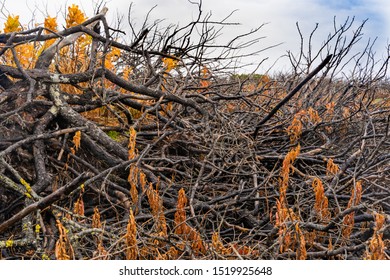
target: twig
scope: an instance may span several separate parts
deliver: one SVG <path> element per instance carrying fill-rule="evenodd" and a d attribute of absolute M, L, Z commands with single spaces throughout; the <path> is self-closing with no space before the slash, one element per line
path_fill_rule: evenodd
<path fill-rule="evenodd" d="M 295 95 L 308 81 L 312 78 L 323 68 L 329 63 L 332 57 L 332 55 L 328 55 L 317 68 L 315 68 L 312 72 L 308 74 L 306 78 L 300 83 L 283 99 L 271 110 L 271 112 L 258 123 L 253 134 L 253 138 L 256 139 L 257 136 L 260 128 L 264 124 L 275 115 L 277 111 Z"/>

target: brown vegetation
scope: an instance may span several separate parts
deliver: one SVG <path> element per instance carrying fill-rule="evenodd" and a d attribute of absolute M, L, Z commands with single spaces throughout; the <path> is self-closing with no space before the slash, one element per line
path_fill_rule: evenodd
<path fill-rule="evenodd" d="M 0 257 L 6 259 L 307 259 L 388 259 L 390 236 L 389 220 L 390 208 L 390 110 L 389 85 L 386 79 L 388 60 L 374 61 L 370 44 L 363 51 L 353 56 L 354 45 L 361 39 L 364 22 L 354 29 L 354 21 L 348 20 L 332 33 L 316 53 L 308 40 L 309 53 L 290 54 L 292 73 L 265 75 L 235 75 L 234 60 L 245 57 L 246 53 L 235 53 L 256 42 L 250 38 L 261 29 L 233 39 L 229 44 L 216 46 L 213 42 L 227 22 L 212 20 L 199 9 L 199 17 L 187 25 L 161 28 L 158 22 L 146 23 L 138 30 L 132 25 L 132 42 L 120 43 L 121 31 L 107 26 L 105 7 L 89 20 L 75 5 L 68 8 L 65 30 L 59 31 L 55 18 L 47 17 L 43 26 L 31 29 L 22 28 L 18 18 L 10 16 L 0 37 L 1 48 L 0 85 Z M 350 66 L 351 76 L 339 77 Z M 351 55 L 355 58 L 346 66 L 346 61 Z"/>

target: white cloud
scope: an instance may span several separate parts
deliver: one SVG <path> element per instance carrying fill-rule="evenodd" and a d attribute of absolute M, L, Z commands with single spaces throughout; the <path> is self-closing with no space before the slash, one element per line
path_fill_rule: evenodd
<path fill-rule="evenodd" d="M 225 30 L 226 34 L 221 39 L 227 41 L 231 37 L 250 30 L 264 23 L 270 23 L 261 29 L 259 35 L 268 37 L 260 42 L 258 49 L 283 42 L 284 44 L 274 49 L 264 52 L 263 56 L 270 56 L 272 61 L 285 54 L 287 50 L 298 51 L 300 42 L 295 23 L 299 22 L 302 31 L 307 38 L 317 22 L 319 25 L 314 45 L 319 45 L 333 29 L 333 17 L 336 16 L 337 24 L 342 24 L 347 17 L 355 16 L 357 25 L 363 20 L 369 18 L 364 30 L 366 39 L 378 37 L 378 49 L 383 50 L 390 37 L 390 1 L 386 0 L 297 0 L 248 0 L 244 1 L 232 0 L 203 0 L 203 8 L 204 12 L 212 11 L 214 20 L 225 18 L 232 10 L 239 10 L 231 16 L 231 21 L 243 23 L 238 27 L 230 27 Z M 151 14 L 151 19 L 166 19 L 165 23 L 184 24 L 195 17 L 197 13 L 196 7 L 185 0 L 133 0 L 133 18 L 140 26 L 146 14 L 153 6 L 158 5 Z M 115 18 L 119 15 L 124 17 L 123 28 L 128 28 L 127 21 L 127 16 L 129 4 L 129 0 L 112 0 L 107 2 L 112 23 L 115 24 Z M 94 3 L 100 1 L 63 0 L 51 1 L 47 0 L 48 12 L 53 13 L 58 12 L 65 2 L 78 4 L 85 9 L 86 13 L 91 17 Z M 6 0 L 5 6 L 12 14 L 20 14 L 26 24 L 31 18 L 31 12 L 34 8 L 34 1 L 25 1 L 26 5 L 14 5 L 11 0 Z M 36 0 L 37 5 L 42 7 L 46 0 Z M 4 15 L 0 20 L 1 27 L 4 21 Z M 42 16 L 37 13 L 37 17 Z"/>

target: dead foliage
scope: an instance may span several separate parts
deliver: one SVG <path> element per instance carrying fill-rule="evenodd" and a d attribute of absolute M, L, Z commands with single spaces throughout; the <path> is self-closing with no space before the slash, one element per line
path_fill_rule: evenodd
<path fill-rule="evenodd" d="M 2 258 L 61 259 L 389 259 L 389 232 L 390 197 L 389 84 L 386 80 L 388 60 L 374 62 L 370 45 L 356 57 L 356 65 L 352 65 L 352 75 L 340 77 L 345 68 L 344 59 L 352 53 L 354 44 L 360 40 L 364 23 L 356 27 L 353 21 L 348 20 L 333 31 L 315 56 L 309 39 L 309 55 L 288 53 L 292 68 L 289 74 L 236 74 L 235 59 L 244 58 L 245 54 L 236 55 L 236 50 L 252 44 L 260 28 L 223 46 L 211 44 L 227 21 L 213 21 L 198 5 L 199 17 L 183 28 L 170 26 L 162 29 L 158 23 L 146 21 L 139 31 L 132 25 L 131 43 L 120 43 L 121 31 L 107 25 L 105 8 L 89 19 L 74 5 L 70 7 L 65 30 L 59 30 L 55 18 L 47 17 L 43 26 L 35 29 L 22 28 L 18 18 L 10 17 L 1 37 L 0 148 L 0 245 Z M 239 43 L 244 38 L 248 38 L 248 44 Z M 202 29 L 202 36 L 193 33 Z"/>

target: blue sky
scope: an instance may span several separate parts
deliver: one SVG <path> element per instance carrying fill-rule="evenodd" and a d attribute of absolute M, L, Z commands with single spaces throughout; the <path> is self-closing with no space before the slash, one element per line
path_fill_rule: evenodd
<path fill-rule="evenodd" d="M 357 6 L 364 5 L 364 2 L 366 1 L 358 0 L 346 0 L 342 1 L 334 0 L 321 0 L 317 2 L 321 3 L 323 5 L 331 7 L 334 9 L 344 9 L 349 10 L 353 9 Z"/>
<path fill-rule="evenodd" d="M 316 47 L 325 40 L 327 35 L 333 28 L 333 19 L 335 15 L 338 24 L 342 24 L 346 18 L 355 16 L 356 25 L 368 18 L 369 20 L 364 29 L 364 38 L 361 45 L 364 45 L 369 38 L 373 39 L 378 37 L 376 47 L 378 58 L 380 58 L 390 40 L 390 1 L 385 0 L 256 0 L 203 0 L 203 8 L 204 12 L 211 11 L 215 20 L 222 19 L 232 11 L 237 10 L 231 17 L 231 21 L 240 22 L 240 26 L 233 28 L 226 29 L 225 34 L 221 37 L 221 41 L 228 41 L 231 37 L 250 30 L 262 24 L 267 23 L 260 32 L 259 36 L 267 36 L 258 44 L 257 49 L 280 43 L 281 45 L 273 49 L 261 53 L 259 57 L 252 58 L 260 60 L 265 57 L 269 57 L 268 61 L 264 64 L 261 70 L 264 71 L 288 50 L 295 52 L 299 50 L 300 43 L 295 23 L 299 21 L 303 34 L 307 37 L 317 22 L 319 26 L 318 31 L 314 38 Z M 154 19 L 165 19 L 166 24 L 171 23 L 185 23 L 196 15 L 197 9 L 186 0 L 135 0 L 131 1 L 125 0 L 106 0 L 112 24 L 118 15 L 124 17 L 122 29 L 127 30 L 127 14 L 129 3 L 133 1 L 133 18 L 140 24 L 148 10 L 157 5 L 150 16 Z M 35 9 L 36 22 L 40 21 L 44 13 L 48 12 L 52 15 L 58 13 L 60 18 L 66 4 L 76 3 L 80 5 L 90 17 L 95 1 L 67 0 L 59 0 L 55 1 L 45 0 L 28 1 L 22 0 L 5 0 L 4 8 L 0 17 L 0 24 L 2 28 L 6 12 L 20 15 L 22 23 L 27 24 L 31 18 L 32 13 Z M 278 65 L 280 69 L 286 69 L 287 61 L 280 59 Z M 15 5 L 16 1 L 21 5 Z"/>

